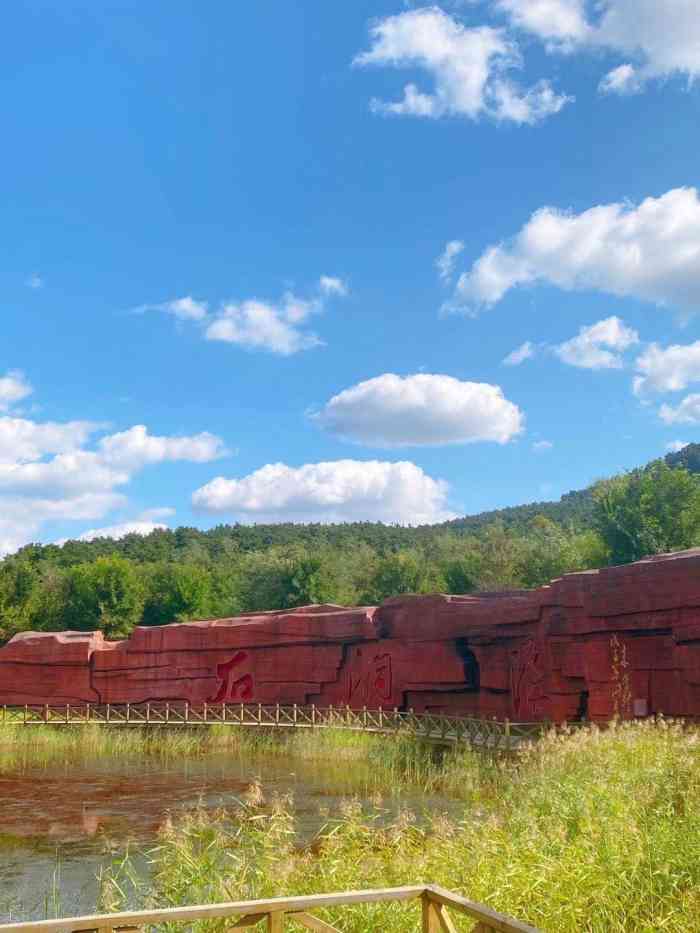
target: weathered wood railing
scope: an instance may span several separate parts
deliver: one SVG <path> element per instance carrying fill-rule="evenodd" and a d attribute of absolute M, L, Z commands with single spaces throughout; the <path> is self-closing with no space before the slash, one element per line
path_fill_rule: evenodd
<path fill-rule="evenodd" d="M 95 723 L 128 726 L 159 726 L 170 725 L 187 726 L 226 725 L 247 727 L 294 728 L 332 728 L 381 733 L 401 733 L 447 744 L 464 743 L 480 747 L 509 750 L 541 735 L 544 723 L 524 723 L 423 713 L 393 709 L 353 709 L 349 707 L 218 703 L 193 704 L 179 701 L 135 704 L 111 704 L 2 706 L 0 713 L 0 724 L 23 724 L 82 725 Z"/>
<path fill-rule="evenodd" d="M 194 921 L 230 919 L 226 930 L 251 929 L 265 921 L 267 933 L 283 933 L 286 920 L 292 920 L 306 929 L 331 933 L 340 933 L 340 929 L 315 915 L 317 911 L 332 908 L 389 902 L 417 901 L 420 911 L 422 933 L 456 933 L 450 910 L 477 921 L 471 933 L 539 933 L 535 928 L 434 885 L 416 886 L 247 901 L 198 906 L 86 916 L 63 919 L 4 924 L 0 925 L 0 933 L 111 933 L 115 931 L 143 931 L 154 925 L 184 923 L 190 928 Z"/>

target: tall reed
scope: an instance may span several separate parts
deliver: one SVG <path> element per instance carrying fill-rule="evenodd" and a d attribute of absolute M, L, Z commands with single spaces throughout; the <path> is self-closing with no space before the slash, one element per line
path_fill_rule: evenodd
<path fill-rule="evenodd" d="M 425 824 L 406 811 L 390 822 L 379 799 L 364 808 L 357 801 L 348 803 L 339 817 L 329 822 L 310 846 L 298 846 L 292 802 L 284 798 L 261 804 L 259 793 L 232 811 L 190 813 L 164 830 L 151 852 L 148 880 L 130 856 L 109 867 L 102 880 L 103 908 L 114 909 L 127 903 L 166 906 L 258 897 L 429 882 L 439 883 L 554 933 L 646 933 L 697 929 L 700 912 L 700 745 L 697 732 L 663 721 L 619 725 L 602 732 L 595 728 L 545 738 L 513 762 L 477 768 L 471 756 L 449 757 L 442 765 L 446 778 L 457 784 L 462 777 L 470 789 L 462 818 L 455 821 L 437 813 Z M 325 912 L 326 919 L 351 933 L 381 930 L 394 933 L 416 929 L 417 917 L 409 906 L 383 905 Z"/>

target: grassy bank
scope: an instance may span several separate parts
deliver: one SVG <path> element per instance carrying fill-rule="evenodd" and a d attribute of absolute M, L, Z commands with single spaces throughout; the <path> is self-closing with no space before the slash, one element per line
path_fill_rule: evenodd
<path fill-rule="evenodd" d="M 104 908 L 113 909 L 128 903 L 169 905 L 435 881 L 554 933 L 634 931 L 684 931 L 696 929 L 700 912 L 700 746 L 697 734 L 672 724 L 628 724 L 602 733 L 595 729 L 545 739 L 515 763 L 482 767 L 474 755 L 450 756 L 443 762 L 444 780 L 462 783 L 466 802 L 463 819 L 455 822 L 436 814 L 427 825 L 404 813 L 387 827 L 380 799 L 368 808 L 349 802 L 340 818 L 331 822 L 310 846 L 298 848 L 291 800 L 262 801 L 257 792 L 237 810 L 215 813 L 197 812 L 166 828 L 150 855 L 150 881 L 144 883 L 130 858 L 115 862 L 103 879 Z M 416 917 L 409 907 L 390 905 L 326 914 L 349 933 L 382 929 L 391 933 L 416 929 Z"/>
<path fill-rule="evenodd" d="M 354 792 L 395 791 L 403 787 L 429 792 L 441 791 L 456 797 L 471 793 L 482 781 L 465 780 L 467 770 L 481 773 L 493 767 L 491 760 L 484 757 L 444 752 L 434 746 L 401 735 L 388 737 L 336 729 L 298 730 L 250 729 L 216 725 L 190 729 L 170 728 L 108 727 L 95 724 L 90 726 L 10 725 L 0 728 L 0 775 L 21 772 L 57 762 L 86 762 L 97 759 L 137 760 L 147 758 L 166 761 L 222 753 L 233 755 L 264 767 L 266 760 L 284 759 L 311 767 L 316 765 L 331 777 L 345 776 L 341 784 Z"/>

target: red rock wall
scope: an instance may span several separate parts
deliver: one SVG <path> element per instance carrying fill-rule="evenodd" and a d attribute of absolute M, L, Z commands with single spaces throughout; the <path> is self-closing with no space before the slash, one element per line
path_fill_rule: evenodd
<path fill-rule="evenodd" d="M 392 598 L 379 607 L 350 609 L 327 606 L 138 629 L 126 641 L 106 642 L 100 633 L 22 633 L 0 649 L 0 704 L 118 703 L 163 700 L 305 704 L 398 707 L 520 720 L 589 718 L 603 720 L 615 713 L 700 716 L 700 553 L 699 549 L 619 567 L 568 575 L 536 590 L 457 596 L 421 596 Z"/>

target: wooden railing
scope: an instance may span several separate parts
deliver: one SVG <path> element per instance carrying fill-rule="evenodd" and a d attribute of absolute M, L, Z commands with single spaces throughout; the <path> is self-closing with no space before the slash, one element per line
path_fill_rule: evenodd
<path fill-rule="evenodd" d="M 442 715 L 392 709 L 353 709 L 349 707 L 246 704 L 192 704 L 188 702 L 152 702 L 139 704 L 112 704 L 3 706 L 0 715 L 0 724 L 21 724 L 84 725 L 93 723 L 127 726 L 194 726 L 221 725 L 280 728 L 331 728 L 381 733 L 401 733 L 445 744 L 465 744 L 498 750 L 511 750 L 539 736 L 545 727 L 544 723 L 523 723 Z"/>
<path fill-rule="evenodd" d="M 450 913 L 452 911 L 477 921 L 471 933 L 538 933 L 537 929 L 434 885 L 405 887 L 235 902 L 203 906 L 181 907 L 150 911 L 137 911 L 0 925 L 0 933 L 111 933 L 115 931 L 143 931 L 156 924 L 187 923 L 189 929 L 194 921 L 231 919 L 225 930 L 251 929 L 264 922 L 267 933 L 282 933 L 287 919 L 292 920 L 306 929 L 331 933 L 340 933 L 340 929 L 316 915 L 317 911 L 332 908 L 389 902 L 416 901 L 420 911 L 422 933 L 457 933 Z"/>

